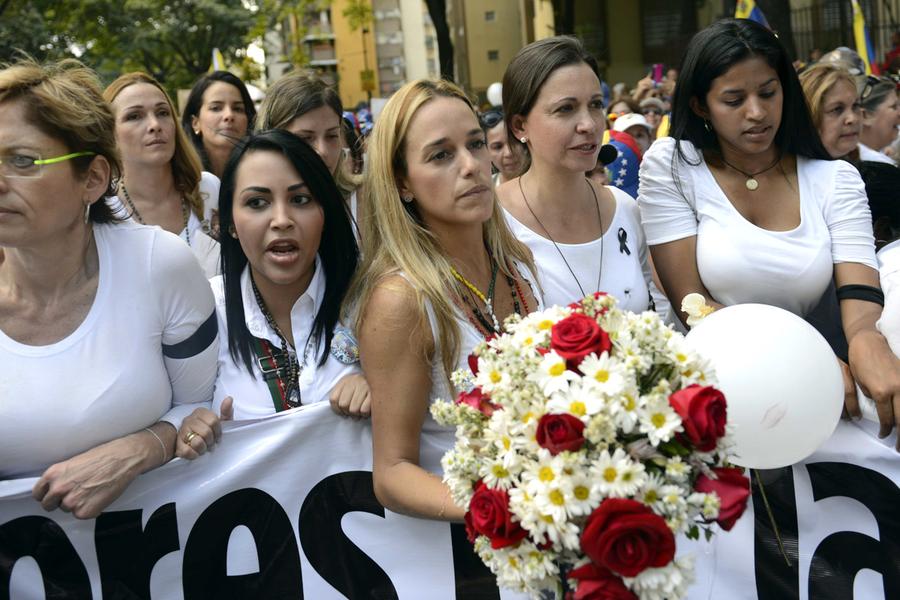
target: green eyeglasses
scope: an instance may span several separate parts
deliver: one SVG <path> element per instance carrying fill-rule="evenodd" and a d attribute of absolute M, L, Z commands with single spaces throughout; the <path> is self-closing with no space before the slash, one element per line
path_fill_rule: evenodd
<path fill-rule="evenodd" d="M 0 155 L 0 175 L 9 178 L 39 178 L 42 174 L 43 165 L 50 165 L 60 163 L 77 157 L 97 155 L 95 152 L 87 151 L 80 151 L 56 157 L 43 159 L 40 155 L 34 153 L 26 154 L 21 154 L 15 153 Z"/>

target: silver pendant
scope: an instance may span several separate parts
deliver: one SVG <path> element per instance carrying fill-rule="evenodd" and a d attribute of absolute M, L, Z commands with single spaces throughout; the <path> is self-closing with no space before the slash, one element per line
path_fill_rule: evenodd
<path fill-rule="evenodd" d="M 301 403 L 300 390 L 296 385 L 292 385 L 288 390 L 287 395 L 287 404 L 292 408 L 298 407 Z"/>
<path fill-rule="evenodd" d="M 751 191 L 755 191 L 759 186 L 758 182 L 755 178 L 751 177 L 746 180 L 745 184 L 747 189 Z"/>

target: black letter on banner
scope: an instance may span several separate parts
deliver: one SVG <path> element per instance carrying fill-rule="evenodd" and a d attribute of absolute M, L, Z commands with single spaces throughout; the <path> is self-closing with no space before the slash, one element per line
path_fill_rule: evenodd
<path fill-rule="evenodd" d="M 472 544 L 468 540 L 464 524 L 451 524 L 451 539 L 453 551 L 454 572 L 456 588 L 456 599 L 461 600 L 475 599 L 480 600 L 499 600 L 499 592 L 494 575 L 475 552 Z"/>
<path fill-rule="evenodd" d="M 32 556 L 39 566 L 47 600 L 63 600 L 71 598 L 88 599 L 92 598 L 91 586 L 86 568 L 62 528 L 53 520 L 40 516 L 24 516 L 7 522 L 0 526 L 0 598 L 10 598 L 10 585 L 12 570 L 17 560 L 24 556 Z"/>
<path fill-rule="evenodd" d="M 95 528 L 95 541 L 104 598 L 141 598 L 150 599 L 150 578 L 154 566 L 161 557 L 180 548 L 178 534 L 175 503 L 168 503 L 157 509 L 148 520 L 146 528 L 142 528 L 142 510 L 119 511 L 104 513 L 97 518 Z"/>
<path fill-rule="evenodd" d="M 248 488 L 229 493 L 210 505 L 198 518 L 191 531 L 185 546 L 182 573 L 185 600 L 236 598 L 299 599 L 303 598 L 300 558 L 295 536 L 288 516 L 274 498 L 259 489 Z M 246 526 L 252 533 L 255 541 L 259 566 L 259 573 L 235 576 L 227 576 L 227 549 L 232 530 L 241 525 Z"/>
<path fill-rule="evenodd" d="M 799 600 L 798 541 L 797 511 L 792 467 L 786 467 L 779 469 L 750 471 L 753 504 L 755 521 L 754 542 L 755 575 L 758 600 Z M 781 552 L 757 480 L 757 473 L 763 482 L 765 494 L 773 513 L 785 551 L 791 563 L 789 567 Z"/>
<path fill-rule="evenodd" d="M 387 574 L 369 557 L 345 535 L 341 527 L 341 520 L 346 513 L 362 511 L 384 518 L 384 510 L 375 497 L 371 471 L 349 471 L 332 475 L 317 483 L 306 497 L 299 513 L 299 536 L 304 553 L 312 566 L 326 582 L 351 600 L 370 598 L 382 600 L 396 600 L 398 595 Z"/>
<path fill-rule="evenodd" d="M 897 512 L 900 505 L 900 491 L 890 479 L 873 470 L 852 464 L 824 462 L 807 465 L 815 501 L 840 496 L 851 498 L 863 504 L 873 515 L 877 524 L 880 540 L 861 533 L 848 531 L 832 533 L 820 543 L 813 555 L 810 568 L 809 597 L 818 600 L 838 600 L 852 597 L 855 576 L 861 569 L 869 569 L 882 573 L 885 598 L 900 598 L 900 517 Z"/>

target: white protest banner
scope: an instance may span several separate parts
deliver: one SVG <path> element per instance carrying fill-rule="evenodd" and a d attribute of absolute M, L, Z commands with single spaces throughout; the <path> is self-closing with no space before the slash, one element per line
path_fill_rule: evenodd
<path fill-rule="evenodd" d="M 183 599 L 266 598 L 504 599 L 516 596 L 496 588 L 492 577 L 473 554 L 460 526 L 409 518 L 384 510 L 374 498 L 371 475 L 371 436 L 368 422 L 337 418 L 324 404 L 259 421 L 230 425 L 219 447 L 195 462 L 175 461 L 141 477 L 96 520 L 79 521 L 60 511 L 47 513 L 29 496 L 34 478 L 0 482 L 0 600 L 123 598 Z M 788 469 L 760 472 L 790 565 L 781 554 L 757 485 L 751 507 L 731 532 L 716 536 L 712 544 L 679 542 L 681 551 L 696 554 L 697 581 L 690 599 L 829 600 L 900 599 L 900 456 L 857 424 L 841 423 L 832 438 L 808 461 Z"/>

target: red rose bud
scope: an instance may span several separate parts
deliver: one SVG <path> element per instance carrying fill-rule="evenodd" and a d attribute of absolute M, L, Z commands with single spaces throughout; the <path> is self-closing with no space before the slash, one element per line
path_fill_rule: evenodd
<path fill-rule="evenodd" d="M 527 536 L 527 531 L 522 528 L 518 522 L 512 521 L 512 515 L 509 510 L 509 500 L 506 491 L 497 489 L 491 489 L 482 483 L 476 490 L 471 500 L 465 518 L 466 527 L 470 540 L 474 540 L 477 535 L 485 535 L 490 539 L 492 548 L 497 549 L 518 544 L 523 539 Z"/>
<path fill-rule="evenodd" d="M 718 479 L 712 479 L 704 475 L 700 475 L 695 484 L 696 491 L 703 493 L 714 493 L 720 498 L 720 506 L 719 515 L 716 521 L 724 531 L 729 531 L 744 512 L 750 493 L 750 480 L 744 476 L 741 468 L 729 467 L 712 468 Z"/>
<path fill-rule="evenodd" d="M 468 365 L 473 375 L 478 375 L 478 357 L 474 353 L 468 355 L 467 360 Z"/>
<path fill-rule="evenodd" d="M 697 384 L 693 384 L 670 395 L 669 403 L 682 420 L 684 433 L 681 437 L 689 442 L 700 451 L 707 452 L 714 450 L 717 442 L 725 433 L 725 428 L 727 417 L 727 403 L 722 392 L 711 386 L 702 387 Z"/>
<path fill-rule="evenodd" d="M 556 455 L 563 451 L 578 451 L 584 443 L 583 433 L 585 426 L 581 420 L 569 414 L 544 414 L 539 421 L 536 432 L 536 441 L 542 447 L 548 450 L 552 455 Z"/>
<path fill-rule="evenodd" d="M 649 567 L 661 568 L 671 562 L 675 553 L 675 538 L 665 521 L 644 504 L 629 499 L 607 498 L 588 516 L 580 541 L 582 551 L 595 563 L 625 577 L 634 577 Z"/>
<path fill-rule="evenodd" d="M 622 580 L 610 571 L 593 563 L 589 563 L 571 571 L 567 576 L 571 579 L 576 579 L 578 584 L 573 596 L 573 600 L 637 600 L 637 596 L 625 586 Z"/>
<path fill-rule="evenodd" d="M 490 402 L 489 396 L 483 394 L 480 387 L 476 387 L 468 392 L 463 392 L 459 394 L 456 400 L 456 404 L 464 404 L 468 405 L 482 413 L 486 417 L 490 417 L 498 407 Z"/>
<path fill-rule="evenodd" d="M 593 353 L 599 356 L 605 351 L 609 351 L 612 346 L 608 335 L 599 325 L 596 320 L 583 314 L 575 313 L 554 324 L 551 330 L 550 347 L 566 360 L 568 368 L 575 370 L 585 357 Z"/>

